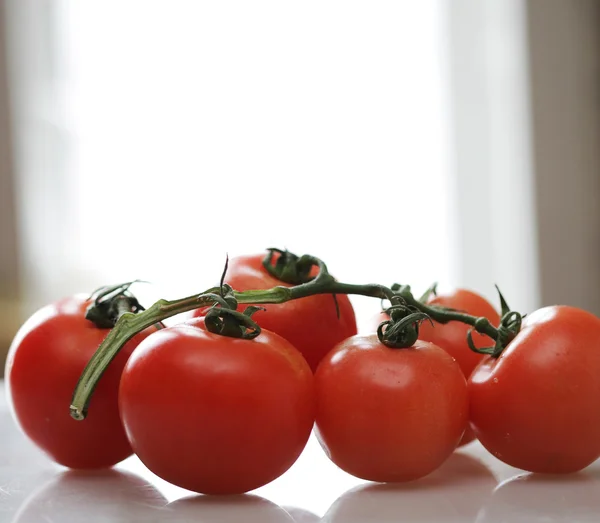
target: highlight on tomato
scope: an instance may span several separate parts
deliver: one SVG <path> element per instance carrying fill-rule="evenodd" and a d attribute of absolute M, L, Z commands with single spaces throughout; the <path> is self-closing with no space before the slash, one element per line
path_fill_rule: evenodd
<path fill-rule="evenodd" d="M 240 494 L 267 484 L 281 475 L 294 463 L 305 447 L 313 425 L 315 405 L 313 375 L 306 361 L 290 342 L 275 333 L 260 328 L 244 313 L 215 307 L 206 317 L 158 331 L 140 344 L 126 365 L 121 381 L 119 398 L 120 410 L 125 429 L 134 451 L 145 465 L 158 476 L 180 487 L 204 494 Z"/>
<path fill-rule="evenodd" d="M 533 472 L 559 474 L 579 471 L 600 457 L 600 319 L 589 312 L 570 306 L 550 306 L 538 310 L 524 318 L 520 331 L 498 356 L 487 356 L 476 368 L 468 381 L 471 424 L 479 441 L 497 458 L 514 467 Z"/>
<path fill-rule="evenodd" d="M 9 350 L 5 371 L 7 397 L 15 421 L 28 438 L 57 463 L 75 469 L 90 469 L 110 467 L 131 455 L 132 451 L 120 420 L 118 408 L 118 389 L 122 371 L 132 351 L 151 331 L 147 330 L 140 333 L 127 343 L 111 364 L 95 391 L 90 414 L 85 423 L 79 423 L 70 417 L 69 408 L 72 393 L 85 366 L 107 334 L 121 312 L 136 312 L 142 308 L 128 289 L 129 284 L 100 289 L 94 295 L 75 295 L 57 301 L 40 309 L 23 324 L 14 339 Z"/>
<path fill-rule="evenodd" d="M 419 339 L 433 343 L 448 352 L 458 363 L 464 375 L 468 379 L 473 370 L 482 359 L 483 355 L 471 350 L 467 342 L 467 333 L 472 327 L 459 321 L 451 321 L 444 324 L 434 321 L 422 323 L 419 329 Z M 498 326 L 500 322 L 500 317 L 494 306 L 487 301 L 483 296 L 470 290 L 460 288 L 442 293 L 431 293 L 426 302 L 427 306 L 442 307 L 464 312 L 477 317 L 487 317 L 494 326 Z M 371 319 L 367 327 L 374 332 L 382 321 L 389 320 L 389 316 L 384 310 Z M 472 338 L 475 347 L 480 348 L 490 345 L 490 339 L 486 336 L 473 331 Z M 468 426 L 459 444 L 462 446 L 474 440 L 475 436 L 472 429 Z"/>
<path fill-rule="evenodd" d="M 288 340 L 303 355 L 314 372 L 322 358 L 339 342 L 357 333 L 355 313 L 347 295 L 318 294 L 278 304 L 269 304 L 266 309 L 256 312 L 254 318 L 263 328 L 276 333 Z M 226 281 L 235 291 L 261 290 L 279 286 L 288 287 L 305 283 L 316 276 L 318 269 L 311 264 L 302 265 L 299 257 L 289 252 L 271 248 L 267 253 L 236 257 L 231 259 L 227 270 Z M 194 314 L 201 317 L 207 310 L 199 308 Z"/>
<path fill-rule="evenodd" d="M 329 458 L 344 471 L 363 479 L 381 482 L 402 482 L 417 479 L 437 469 L 454 451 L 464 432 L 468 421 L 468 404 L 466 380 L 457 363 L 448 353 L 430 342 L 417 340 L 417 330 L 413 325 L 412 332 L 403 332 L 412 318 L 408 318 L 379 329 L 379 335 L 355 335 L 337 345 L 322 361 L 315 376 L 317 398 L 316 435 Z"/>

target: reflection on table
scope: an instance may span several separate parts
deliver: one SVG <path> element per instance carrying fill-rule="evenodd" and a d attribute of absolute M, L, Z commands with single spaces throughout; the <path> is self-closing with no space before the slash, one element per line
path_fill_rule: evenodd
<path fill-rule="evenodd" d="M 0 523 L 73 522 L 146 523 L 195 521 L 261 523 L 313 523 L 320 521 L 329 523 L 464 522 L 486 523 L 543 521 L 547 523 L 570 522 L 596 522 L 600 513 L 600 461 L 581 473 L 566 477 L 547 477 L 523 473 L 496 460 L 476 442 L 458 451 L 436 472 L 416 482 L 396 485 L 379 485 L 354 478 L 338 469 L 327 459 L 313 436 L 296 464 L 278 480 L 248 495 L 225 498 L 205 497 L 170 485 L 153 474 L 134 456 L 113 470 L 96 472 L 75 472 L 56 466 L 32 445 L 15 427 L 0 392 L 0 439 L 3 443 L 0 459 Z"/>

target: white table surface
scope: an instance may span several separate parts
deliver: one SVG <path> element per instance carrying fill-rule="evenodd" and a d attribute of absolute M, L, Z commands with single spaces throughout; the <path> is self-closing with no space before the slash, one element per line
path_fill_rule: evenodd
<path fill-rule="evenodd" d="M 477 442 L 455 453 L 441 469 L 420 481 L 398 486 L 379 485 L 362 481 L 345 474 L 326 458 L 315 439 L 311 438 L 302 456 L 288 472 L 272 483 L 248 495 L 231 498 L 217 498 L 198 495 L 170 485 L 156 477 L 133 456 L 111 471 L 96 473 L 76 473 L 55 465 L 34 447 L 17 429 L 5 404 L 3 384 L 0 380 L 0 523 L 185 522 L 229 522 L 252 523 L 307 522 L 355 523 L 450 522 L 506 523 L 600 522 L 600 461 L 583 472 L 569 477 L 552 478 L 528 474 L 505 465 L 488 454 Z"/>

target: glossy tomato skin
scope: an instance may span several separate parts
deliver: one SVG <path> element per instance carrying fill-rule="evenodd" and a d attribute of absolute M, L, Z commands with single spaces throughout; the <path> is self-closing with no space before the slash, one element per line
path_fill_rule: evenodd
<path fill-rule="evenodd" d="M 286 339 L 301 352 L 314 372 L 323 356 L 339 342 L 357 333 L 355 313 L 347 295 L 337 295 L 336 298 L 339 306 L 340 316 L 338 320 L 334 298 L 330 295 L 316 295 L 279 304 L 265 304 L 266 311 L 257 311 L 252 318 L 263 328 L 279 334 Z M 266 289 L 278 286 L 291 286 L 270 275 L 261 263 L 266 254 L 236 257 L 230 260 L 226 280 L 234 289 L 240 291 L 256 289 Z M 202 315 L 204 311 L 200 310 L 195 314 Z"/>
<path fill-rule="evenodd" d="M 316 430 L 318 439 L 331 460 L 346 472 L 363 479 L 381 482 L 397 482 L 413 480 L 426 475 L 438 468 L 453 452 L 462 436 L 468 420 L 468 402 L 465 378 L 453 358 L 440 348 L 428 342 L 418 341 L 413 347 L 404 349 L 391 349 L 379 342 L 376 335 L 356 335 L 337 345 L 322 361 L 315 376 L 317 397 Z"/>
<path fill-rule="evenodd" d="M 565 306 L 553 306 L 538 310 L 525 318 L 521 331 L 497 359 L 486 357 L 474 371 L 469 380 L 470 411 L 471 423 L 477 437 L 492 454 L 509 465 L 533 472 L 548 473 L 568 473 L 581 470 L 600 456 L 600 320 L 592 314 L 577 308 Z"/>
<path fill-rule="evenodd" d="M 421 325 L 419 331 L 419 339 L 433 343 L 448 352 L 458 363 L 466 379 L 484 356 L 469 349 L 467 342 L 467 333 L 471 327 L 461 322 L 450 322 L 446 324 L 425 321 Z M 484 298 L 480 295 L 467 289 L 455 289 L 455 290 L 435 296 L 428 300 L 428 305 L 433 305 L 455 309 L 478 317 L 482 316 L 488 318 L 493 325 L 498 326 L 501 318 L 495 308 Z M 493 344 L 492 339 L 473 331 L 473 340 L 476 347 L 481 348 Z M 374 318 L 370 326 L 371 330 L 376 330 L 378 324 L 390 318 L 384 311 Z M 467 427 L 459 446 L 465 445 L 476 438 L 471 428 Z"/>
<path fill-rule="evenodd" d="M 100 381 L 92 398 L 88 416 L 83 422 L 71 418 L 69 408 L 74 389 L 85 366 L 110 330 L 98 328 L 84 317 L 88 301 L 85 295 L 76 295 L 56 302 L 41 309 L 26 321 L 17 334 L 9 351 L 5 373 L 7 393 L 13 415 L 21 429 L 31 440 L 57 463 L 74 469 L 90 469 L 110 467 L 128 457 L 132 452 L 121 423 L 118 410 L 118 388 L 122 370 L 133 349 L 148 333 L 142 333 L 126 344 L 113 361 Z"/>
<path fill-rule="evenodd" d="M 312 372 L 299 352 L 285 339 L 264 329 L 255 340 L 244 340 L 222 336 L 190 324 L 180 324 L 152 335 L 140 345 L 128 362 L 122 377 L 119 400 L 122 419 L 134 451 L 150 470 L 167 481 L 193 491 L 208 494 L 238 494 L 252 490 L 270 482 L 286 471 L 295 461 L 305 446 L 314 422 L 314 386 Z"/>

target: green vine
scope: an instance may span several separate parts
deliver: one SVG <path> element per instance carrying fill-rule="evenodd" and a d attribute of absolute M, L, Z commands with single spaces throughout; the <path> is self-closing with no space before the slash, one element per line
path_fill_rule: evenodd
<path fill-rule="evenodd" d="M 268 272 L 287 283 L 293 280 L 297 283 L 290 287 L 278 286 L 265 290 L 236 291 L 224 283 L 225 269 L 220 286 L 211 288 L 202 293 L 171 301 L 159 300 L 148 309 L 135 314 L 133 310 L 122 313 L 116 323 L 90 360 L 82 373 L 74 391 L 70 408 L 71 416 L 77 420 L 83 420 L 86 416 L 89 403 L 94 390 L 104 371 L 120 350 L 135 334 L 172 316 L 202 307 L 213 305 L 207 314 L 205 321 L 208 330 L 224 335 L 251 339 L 259 335 L 261 329 L 250 316 L 260 308 L 250 306 L 244 313 L 237 311 L 238 304 L 277 304 L 318 294 L 351 294 L 367 296 L 389 301 L 391 317 L 378 328 L 379 339 L 392 349 L 412 346 L 418 337 L 418 325 L 425 320 L 433 320 L 440 323 L 459 321 L 473 326 L 468 335 L 469 348 L 477 352 L 497 357 L 518 332 L 521 325 L 521 315 L 509 309 L 500 293 L 503 317 L 499 328 L 494 327 L 487 318 L 471 316 L 465 313 L 426 304 L 414 297 L 408 285 L 395 285 L 391 288 L 378 284 L 351 284 L 336 281 L 330 274 L 325 263 L 318 258 L 309 255 L 297 256 L 286 251 L 270 248 L 263 264 Z M 494 345 L 483 349 L 475 348 L 472 339 L 472 330 L 485 335 L 494 340 Z M 315 266 L 319 271 L 315 277 L 309 276 Z M 436 291 L 434 287 L 426 294 L 426 298 Z M 273 258 L 278 254 L 277 262 L 273 263 Z"/>

